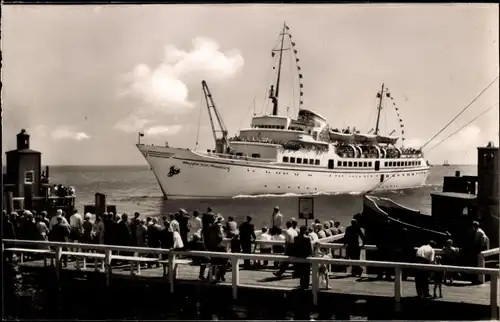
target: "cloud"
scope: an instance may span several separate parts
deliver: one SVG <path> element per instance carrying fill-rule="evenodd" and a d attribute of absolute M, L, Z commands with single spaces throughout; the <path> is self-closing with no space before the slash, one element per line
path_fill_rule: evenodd
<path fill-rule="evenodd" d="M 192 40 L 193 48 L 189 51 L 184 51 L 173 45 L 166 45 L 163 62 L 154 69 L 143 63 L 139 64 L 124 78 L 128 86 L 119 95 L 130 96 L 140 99 L 149 106 L 165 111 L 193 107 L 194 103 L 189 101 L 189 91 L 187 81 L 194 78 L 209 78 L 216 81 L 224 80 L 235 75 L 244 66 L 244 60 L 239 51 L 234 49 L 225 53 L 221 51 L 217 42 L 210 38 L 198 37 Z"/>
<path fill-rule="evenodd" d="M 66 127 L 62 126 L 55 129 L 51 132 L 51 137 L 56 140 L 72 140 L 79 141 L 89 139 L 91 137 L 84 132 L 79 132 L 74 130 L 70 127 Z"/>
<path fill-rule="evenodd" d="M 153 136 L 158 135 L 174 135 L 178 133 L 182 130 L 182 125 L 173 125 L 171 126 L 156 126 L 149 128 L 144 132 L 146 133 L 144 134 Z"/>
<path fill-rule="evenodd" d="M 239 51 L 234 49 L 226 52 L 222 52 L 217 42 L 210 38 L 198 37 L 192 40 L 192 48 L 188 51 L 182 50 L 173 45 L 165 45 L 163 61 L 155 68 L 143 63 L 136 65 L 131 72 L 127 73 L 124 78 L 125 88 L 119 91 L 118 96 L 136 99 L 142 103 L 125 119 L 120 121 L 116 124 L 115 128 L 130 133 L 130 129 L 139 130 L 147 124 L 151 118 L 159 121 L 158 117 L 191 109 L 196 105 L 189 100 L 189 85 L 193 82 L 199 83 L 203 79 L 209 79 L 213 81 L 222 81 L 231 77 L 241 70 L 244 64 L 244 60 Z"/>
<path fill-rule="evenodd" d="M 127 133 L 132 133 L 137 132 L 142 130 L 146 124 L 151 123 L 150 119 L 143 118 L 138 115 L 134 114 L 130 114 L 130 115 L 123 119 L 117 122 L 114 127 L 115 129 L 120 130 Z"/>

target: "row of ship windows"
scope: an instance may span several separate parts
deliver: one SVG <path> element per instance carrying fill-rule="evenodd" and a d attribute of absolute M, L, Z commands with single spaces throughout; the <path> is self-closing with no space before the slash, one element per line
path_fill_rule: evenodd
<path fill-rule="evenodd" d="M 286 163 L 306 164 L 313 165 L 320 165 L 320 159 L 313 159 L 299 158 L 284 156 L 283 158 L 283 162 Z M 338 161 L 337 164 L 338 167 L 372 167 L 372 161 L 367 161 L 362 162 L 360 161 Z M 412 166 L 417 166 L 422 164 L 422 161 L 395 161 L 391 162 L 384 162 L 384 167 L 391 167 Z"/>
<path fill-rule="evenodd" d="M 290 157 L 284 156 L 283 158 L 283 162 L 286 163 L 306 164 L 313 165 L 320 165 L 320 160 L 318 159 L 311 159 Z"/>
<path fill-rule="evenodd" d="M 422 161 L 397 161 L 399 162 L 394 161 L 392 162 L 384 162 L 384 166 L 387 167 L 392 167 L 409 166 L 415 166 L 422 165 Z"/>
<path fill-rule="evenodd" d="M 330 174 L 329 177 L 333 177 L 332 176 L 340 178 L 340 177 L 359 178 L 378 177 L 385 174 L 374 174 L 358 175 L 354 175 L 334 174 L 335 175 Z M 385 176 L 390 177 L 409 176 L 422 175 L 426 173 L 424 171 L 420 171 L 418 172 L 411 172 L 391 174 L 388 174 Z M 280 172 L 276 171 L 275 173 L 281 175 L 287 175 L 290 173 L 286 172 Z M 266 170 L 265 172 L 266 174 L 270 174 L 273 172 L 271 171 Z M 255 170 L 251 170 L 247 168 L 247 172 L 251 172 L 249 171 L 255 172 Z M 299 173 L 293 173 L 295 176 L 299 176 Z M 312 176 L 312 174 L 308 174 L 308 176 Z"/>

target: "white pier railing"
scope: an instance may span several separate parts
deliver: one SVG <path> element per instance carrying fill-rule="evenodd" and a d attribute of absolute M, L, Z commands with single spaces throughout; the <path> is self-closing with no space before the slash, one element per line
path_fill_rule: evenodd
<path fill-rule="evenodd" d="M 285 261 L 293 263 L 304 263 L 311 264 L 312 270 L 312 291 L 313 303 L 317 306 L 319 289 L 318 270 L 319 264 L 331 265 L 392 268 L 395 270 L 394 294 L 397 309 L 399 309 L 402 295 L 402 270 L 405 269 L 441 272 L 454 272 L 489 275 L 491 279 L 490 290 L 491 319 L 498 319 L 498 285 L 499 269 L 451 266 L 443 265 L 418 264 L 397 262 L 337 259 L 321 258 L 317 257 L 301 258 L 269 254 L 253 254 L 195 251 L 181 251 L 164 249 L 116 246 L 58 242 L 15 240 L 4 239 L 2 243 L 2 253 L 6 251 L 21 251 L 30 252 L 30 249 L 8 248 L 4 244 L 18 246 L 23 245 L 37 247 L 33 251 L 45 249 L 48 255 L 55 255 L 56 278 L 60 279 L 61 261 L 63 255 L 70 255 L 62 249 L 72 249 L 71 255 L 79 254 L 74 250 L 92 250 L 104 253 L 104 266 L 106 278 L 106 284 L 109 285 L 112 271 L 111 262 L 113 258 L 139 263 L 145 258 L 137 254 L 162 254 L 168 256 L 168 261 L 164 261 L 168 266 L 168 276 L 170 292 L 174 293 L 174 284 L 177 267 L 176 262 L 178 256 L 221 258 L 230 260 L 232 269 L 232 294 L 234 299 L 238 297 L 239 277 L 239 264 L 241 260 L 272 261 Z M 112 252 L 127 252 L 134 253 L 134 256 L 121 256 L 112 254 Z M 320 247 L 340 247 L 336 244 L 320 243 Z M 365 246 L 366 250 L 374 246 Z M 82 257 L 89 253 L 82 252 Z M 491 250 L 486 256 L 495 250 Z M 56 251 L 51 251 L 51 247 Z"/>

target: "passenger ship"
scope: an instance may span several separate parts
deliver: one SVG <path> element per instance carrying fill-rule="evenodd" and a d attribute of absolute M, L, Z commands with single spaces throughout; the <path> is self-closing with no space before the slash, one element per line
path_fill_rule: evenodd
<path fill-rule="evenodd" d="M 325 118 L 313 111 L 302 107 L 302 102 L 296 119 L 278 114 L 278 99 L 283 55 L 285 39 L 289 41 L 289 50 L 296 54 L 295 45 L 291 38 L 288 26 L 284 24 L 280 37 L 280 48 L 272 50 L 272 56 L 278 56 L 276 84 L 272 85 L 269 94 L 273 109 L 271 115 L 253 116 L 250 128 L 241 129 L 238 136 L 230 138 L 221 116 L 215 105 L 206 81 L 202 83 L 215 142 L 215 150 L 203 151 L 172 147 L 141 144 L 140 139 L 144 134 L 139 133 L 138 148 L 145 158 L 158 181 L 164 195 L 167 199 L 214 198 L 234 197 L 240 195 L 291 194 L 339 194 L 415 188 L 424 185 L 430 168 L 421 151 L 396 147 L 397 136 L 384 136 L 379 134 L 379 123 L 385 86 L 376 94 L 379 99 L 376 128 L 373 134 L 362 134 L 358 131 L 348 129 L 340 130 L 330 128 Z M 297 63 L 301 97 L 302 87 L 300 69 Z"/>

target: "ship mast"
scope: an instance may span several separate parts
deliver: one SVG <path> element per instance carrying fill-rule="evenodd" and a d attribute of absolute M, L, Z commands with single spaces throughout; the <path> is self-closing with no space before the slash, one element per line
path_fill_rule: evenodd
<path fill-rule="evenodd" d="M 208 113 L 212 129 L 214 139 L 216 146 L 216 153 L 226 153 L 230 145 L 228 138 L 228 133 L 227 129 L 219 112 L 217 109 L 212 97 L 212 95 L 205 80 L 202 80 L 202 87 L 204 94 L 208 111 Z M 214 114 L 220 129 L 216 129 L 212 112 Z M 222 132 L 222 138 L 220 139 L 217 138 L 217 132 Z"/>
<path fill-rule="evenodd" d="M 382 101 L 384 93 L 384 84 L 383 82 L 381 90 L 379 94 L 379 100 L 378 111 L 377 116 L 375 129 L 374 134 L 377 135 L 378 135 L 379 129 L 380 116 L 382 107 Z"/>
<path fill-rule="evenodd" d="M 284 22 L 284 23 L 281 35 L 281 40 L 280 49 L 274 50 L 273 49 L 273 54 L 274 56 L 274 52 L 279 51 L 279 56 L 278 67 L 276 83 L 274 92 L 273 87 L 271 84 L 270 97 L 268 97 L 272 100 L 273 104 L 273 110 L 272 115 L 278 115 L 278 102 L 279 90 L 281 74 L 283 51 L 289 49 L 284 49 L 284 41 L 287 29 L 286 22 Z"/>

